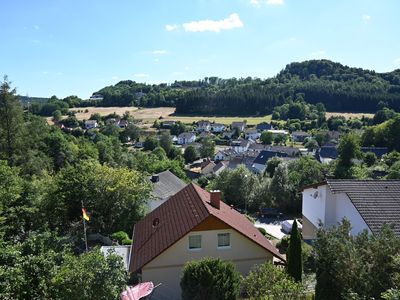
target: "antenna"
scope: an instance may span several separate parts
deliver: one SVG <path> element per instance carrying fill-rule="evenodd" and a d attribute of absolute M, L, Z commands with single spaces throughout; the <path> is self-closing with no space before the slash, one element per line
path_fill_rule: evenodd
<path fill-rule="evenodd" d="M 315 191 L 313 195 L 312 195 L 315 200 L 318 196 L 319 195 L 318 191 L 319 190 Z"/>

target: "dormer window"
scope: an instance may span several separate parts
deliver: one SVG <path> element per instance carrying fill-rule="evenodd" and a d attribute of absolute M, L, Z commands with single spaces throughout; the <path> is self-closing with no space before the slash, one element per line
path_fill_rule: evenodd
<path fill-rule="evenodd" d="M 231 244 L 230 243 L 230 233 L 221 233 L 217 235 L 218 244 L 218 248 L 230 248 Z"/>

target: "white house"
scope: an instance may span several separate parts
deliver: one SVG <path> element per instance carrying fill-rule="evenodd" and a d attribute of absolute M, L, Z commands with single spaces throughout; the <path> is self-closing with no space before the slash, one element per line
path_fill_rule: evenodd
<path fill-rule="evenodd" d="M 250 145 L 250 142 L 251 141 L 240 138 L 240 139 L 232 141 L 231 143 L 231 147 L 234 151 L 238 153 L 242 153 L 247 151 Z"/>
<path fill-rule="evenodd" d="M 197 122 L 196 131 L 201 132 L 209 132 L 211 129 L 211 123 L 208 121 L 199 121 Z"/>
<path fill-rule="evenodd" d="M 244 131 L 246 127 L 246 122 L 244 121 L 242 122 L 232 122 L 231 127 L 232 131 L 236 128 L 238 128 L 240 132 Z"/>
<path fill-rule="evenodd" d="M 352 229 L 350 233 L 354 235 L 365 229 L 370 233 L 378 233 L 385 223 L 392 226 L 396 235 L 400 237 L 400 180 L 359 180 L 329 179 L 324 182 L 305 187 L 302 192 L 303 236 L 303 240 L 312 240 L 316 238 L 316 230 L 321 223 L 325 226 L 329 226 L 336 225 L 345 218 L 351 222 Z"/>
<path fill-rule="evenodd" d="M 85 129 L 89 130 L 90 129 L 97 128 L 98 126 L 98 124 L 96 120 L 86 120 L 85 123 Z"/>
<path fill-rule="evenodd" d="M 217 152 L 214 156 L 214 161 L 225 161 L 229 160 L 237 155 L 237 154 L 234 150 L 230 149 L 225 149 L 227 150 L 221 150 Z"/>
<path fill-rule="evenodd" d="M 231 261 L 235 266 L 236 270 L 244 276 L 257 264 L 268 262 L 272 263 L 274 258 L 284 261 L 284 259 L 270 241 L 265 238 L 247 218 L 228 205 L 221 201 L 219 191 L 208 192 L 193 184 L 189 184 L 182 190 L 170 198 L 163 204 L 149 214 L 143 219 L 134 225 L 134 234 L 129 271 L 140 275 L 143 282 L 151 281 L 155 284 L 161 284 L 152 295 L 152 299 L 168 299 L 172 300 L 181 299 L 180 279 L 182 275 L 184 266 L 188 262 L 208 257 L 220 258 L 225 261 Z"/>
<path fill-rule="evenodd" d="M 245 137 L 246 139 L 250 139 L 254 141 L 258 139 L 259 137 L 260 139 L 261 133 L 259 132 L 255 129 L 248 129 L 246 130 L 245 131 Z"/>
<path fill-rule="evenodd" d="M 178 137 L 178 144 L 180 145 L 189 144 L 195 142 L 196 138 L 196 135 L 194 133 L 188 132 L 183 132 L 185 133 L 181 133 Z"/>
<path fill-rule="evenodd" d="M 215 123 L 211 124 L 211 131 L 215 133 L 219 133 L 224 131 L 225 129 L 225 125 L 223 124 L 218 123 Z"/>

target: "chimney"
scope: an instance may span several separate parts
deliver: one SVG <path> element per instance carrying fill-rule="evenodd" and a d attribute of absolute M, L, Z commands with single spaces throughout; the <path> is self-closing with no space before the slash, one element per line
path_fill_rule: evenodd
<path fill-rule="evenodd" d="M 221 196 L 221 192 L 219 190 L 215 190 L 210 192 L 210 204 L 214 207 L 218 209 L 220 209 Z"/>
<path fill-rule="evenodd" d="M 151 177 L 151 181 L 154 183 L 158 182 L 159 180 L 159 175 L 154 175 Z"/>

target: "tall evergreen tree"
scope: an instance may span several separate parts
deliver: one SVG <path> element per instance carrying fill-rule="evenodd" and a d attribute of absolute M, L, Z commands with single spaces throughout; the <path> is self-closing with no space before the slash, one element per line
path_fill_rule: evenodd
<path fill-rule="evenodd" d="M 21 141 L 21 135 L 23 120 L 23 111 L 15 90 L 16 89 L 11 89 L 10 83 L 6 75 L 0 87 L 0 158 L 6 159 L 9 165 L 13 165 L 14 163 L 16 152 L 18 149 L 18 145 Z"/>
<path fill-rule="evenodd" d="M 298 221 L 294 220 L 292 227 L 290 238 L 290 243 L 289 245 L 287 259 L 288 257 L 288 271 L 289 275 L 293 277 L 295 281 L 301 282 L 302 278 L 302 254 L 301 237 L 297 226 L 297 222 Z"/>

